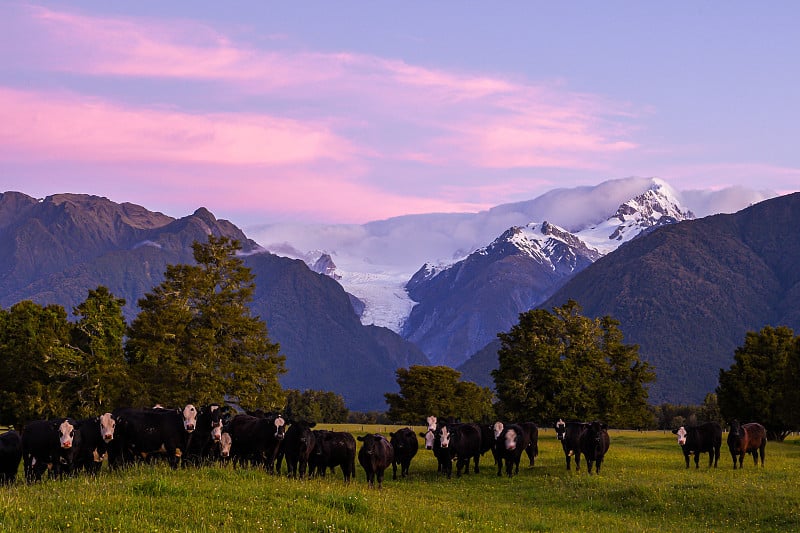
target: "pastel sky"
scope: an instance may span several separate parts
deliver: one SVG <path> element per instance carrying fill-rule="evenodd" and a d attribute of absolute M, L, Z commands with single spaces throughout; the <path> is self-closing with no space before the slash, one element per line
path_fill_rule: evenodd
<path fill-rule="evenodd" d="M 96 194 L 181 218 L 202 206 L 240 226 L 295 221 L 358 223 L 411 213 L 477 211 L 499 204 L 531 199 L 557 187 L 575 187 L 628 176 L 660 177 L 679 190 L 743 187 L 783 194 L 800 190 L 800 152 L 797 148 L 800 96 L 800 2 L 556 2 L 527 0 L 502 2 L 204 1 L 179 2 L 98 0 L 25 2 L 0 0 L 0 192 L 14 190 L 38 197 L 64 192 Z"/>

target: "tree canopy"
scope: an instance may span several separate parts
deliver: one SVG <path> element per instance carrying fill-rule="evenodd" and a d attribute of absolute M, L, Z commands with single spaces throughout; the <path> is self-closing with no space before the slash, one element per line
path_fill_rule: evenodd
<path fill-rule="evenodd" d="M 254 276 L 235 254 L 241 247 L 238 241 L 210 235 L 207 243 L 193 243 L 195 265 L 169 265 L 162 283 L 138 302 L 141 310 L 129 328 L 125 351 L 137 381 L 141 384 L 139 403 L 148 404 L 157 403 L 178 405 L 190 401 L 201 404 L 228 400 L 248 409 L 262 408 L 281 409 L 284 404 L 284 394 L 277 377 L 285 372 L 284 357 L 279 355 L 279 345 L 270 342 L 265 324 L 259 317 L 251 316 L 248 306 L 254 291 Z"/>
<path fill-rule="evenodd" d="M 735 350 L 733 365 L 727 370 L 720 369 L 719 384 L 716 389 L 721 413 L 728 420 L 737 419 L 743 422 L 758 422 L 766 427 L 770 439 L 783 440 L 789 432 L 800 427 L 800 392 L 797 385 L 800 380 L 800 337 L 796 337 L 791 329 L 785 326 L 775 327 L 766 326 L 759 332 L 746 332 L 744 344 Z"/>
<path fill-rule="evenodd" d="M 446 418 L 450 417 L 465 421 L 484 421 L 493 417 L 492 394 L 489 388 L 481 387 L 474 383 L 459 381 L 461 373 L 447 366 L 432 366 L 412 365 L 409 369 L 399 368 L 396 372 L 400 393 L 386 393 L 385 397 L 389 408 L 387 415 L 390 420 L 408 423 L 421 423 L 430 415 Z"/>
<path fill-rule="evenodd" d="M 496 386 L 498 416 L 509 419 L 537 421 L 544 424 L 559 419 L 602 420 L 614 427 L 648 427 L 652 422 L 652 414 L 648 409 L 646 384 L 655 380 L 655 375 L 649 364 L 639 360 L 638 346 L 624 344 L 618 321 L 608 316 L 592 319 L 582 316 L 578 302 L 571 300 L 552 311 L 537 309 L 520 314 L 519 321 L 509 332 L 497 334 L 502 344 L 498 354 L 499 367 L 492 372 Z"/>

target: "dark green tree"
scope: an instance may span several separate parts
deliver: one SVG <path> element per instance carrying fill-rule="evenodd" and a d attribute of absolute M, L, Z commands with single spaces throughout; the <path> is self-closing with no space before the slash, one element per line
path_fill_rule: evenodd
<path fill-rule="evenodd" d="M 520 314 L 519 323 L 508 332 L 497 334 L 502 344 L 498 354 L 499 367 L 493 372 L 498 400 L 497 409 L 501 417 L 514 420 L 530 420 L 546 423 L 559 419 L 602 420 L 615 427 L 649 427 L 653 422 L 652 412 L 648 409 L 646 384 L 655 380 L 651 366 L 639 360 L 638 345 L 624 345 L 618 321 L 606 316 L 598 319 L 585 318 L 578 303 L 571 300 L 550 312 L 539 308 Z"/>
<path fill-rule="evenodd" d="M 255 288 L 254 276 L 235 254 L 242 247 L 238 241 L 210 235 L 207 243 L 193 243 L 195 265 L 171 265 L 167 267 L 164 282 L 138 302 L 141 310 L 129 328 L 125 351 L 137 379 L 144 386 L 138 395 L 138 404 L 158 403 L 176 405 L 189 401 L 201 404 L 226 400 L 234 402 L 247 409 L 277 410 L 283 407 L 285 398 L 277 377 L 285 372 L 284 357 L 279 355 L 279 345 L 270 342 L 265 324 L 259 317 L 251 315 L 248 306 Z"/>
<path fill-rule="evenodd" d="M 759 422 L 767 428 L 769 438 L 782 441 L 790 432 L 798 427 L 797 403 L 792 403 L 797 397 L 795 391 L 800 376 L 794 363 L 798 355 L 798 340 L 790 328 L 782 326 L 775 328 L 766 325 L 760 332 L 746 332 L 744 344 L 735 350 L 733 365 L 727 370 L 720 369 L 719 384 L 716 390 L 720 411 L 726 420 L 737 419 L 742 422 Z"/>
<path fill-rule="evenodd" d="M 66 382 L 76 377 L 79 358 L 77 351 L 70 347 L 70 326 L 64 308 L 58 305 L 41 306 L 26 300 L 13 305 L 9 310 L 0 310 L 0 423 L 19 427 L 27 421 L 68 415 L 61 393 Z"/>
<path fill-rule="evenodd" d="M 104 285 L 88 292 L 87 299 L 73 310 L 73 315 L 80 318 L 71 327 L 71 344 L 78 352 L 79 358 L 75 367 L 76 375 L 65 384 L 62 396 L 68 405 L 69 414 L 80 418 L 97 415 L 123 405 L 131 404 L 133 398 L 129 396 L 130 382 L 128 375 L 128 367 L 123 350 L 123 339 L 126 329 L 126 325 L 122 310 L 126 300 L 117 298 Z"/>
<path fill-rule="evenodd" d="M 286 391 L 286 407 L 283 413 L 291 420 L 300 420 L 329 423 L 345 423 L 348 418 L 349 412 L 345 405 L 344 398 L 340 395 L 329 391 L 306 390 L 302 392 L 292 389 Z"/>
<path fill-rule="evenodd" d="M 396 372 L 400 393 L 385 393 L 386 402 L 390 407 L 387 415 L 390 420 L 412 424 L 421 424 L 429 414 L 444 418 L 452 417 L 464 421 L 479 421 L 490 418 L 493 412 L 491 400 L 492 396 L 490 389 L 468 382 L 459 382 L 460 372 L 445 366 L 432 366 L 412 365 L 409 369 L 399 368 Z"/>

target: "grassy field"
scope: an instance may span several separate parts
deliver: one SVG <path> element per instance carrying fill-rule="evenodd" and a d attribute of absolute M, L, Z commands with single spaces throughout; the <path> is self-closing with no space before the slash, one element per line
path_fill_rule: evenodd
<path fill-rule="evenodd" d="M 755 468 L 749 456 L 743 470 L 735 470 L 724 443 L 719 468 L 709 470 L 704 455 L 699 470 L 686 470 L 680 450 L 672 433 L 611 431 L 611 447 L 599 476 L 566 470 L 563 453 L 552 429 L 540 432 L 540 455 L 534 468 L 522 468 L 518 477 L 498 477 L 489 453 L 483 459 L 481 473 L 448 480 L 436 473 L 436 463 L 430 451 L 422 449 L 412 463 L 409 479 L 392 481 L 390 469 L 382 490 L 368 490 L 363 470 L 358 464 L 357 481 L 346 485 L 340 475 L 301 481 L 272 476 L 257 470 L 214 467 L 173 471 L 163 466 L 140 467 L 118 473 L 103 472 L 96 480 L 82 477 L 27 486 L 19 480 L 15 486 L 0 489 L 0 531 L 132 531 L 139 532 L 201 531 L 299 531 L 322 532 L 347 531 L 451 531 L 611 531 L 800 531 L 800 439 L 792 436 L 783 443 L 769 442 L 765 468 Z M 319 426 L 323 429 L 346 430 L 358 435 L 368 431 L 387 432 L 394 428 L 382 426 Z"/>

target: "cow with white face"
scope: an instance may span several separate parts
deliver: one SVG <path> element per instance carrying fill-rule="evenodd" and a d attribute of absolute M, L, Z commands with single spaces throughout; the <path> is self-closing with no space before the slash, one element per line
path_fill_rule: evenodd
<path fill-rule="evenodd" d="M 429 450 L 433 450 L 437 427 L 437 417 L 433 416 L 428 416 L 426 420 L 427 424 L 427 428 L 426 432 L 420 432 L 419 434 L 425 441 L 425 448 Z"/>
<path fill-rule="evenodd" d="M 230 458 L 231 447 L 232 445 L 232 441 L 231 434 L 224 430 L 221 433 L 219 444 L 219 454 L 220 458 L 224 461 Z"/>
<path fill-rule="evenodd" d="M 496 443 L 497 457 L 496 455 L 498 469 L 497 475 L 502 477 L 502 469 L 504 460 L 506 465 L 506 474 L 510 479 L 515 473 L 519 474 L 519 466 L 521 455 L 528 446 L 529 442 L 526 432 L 517 424 L 504 425 L 497 439 Z"/>
<path fill-rule="evenodd" d="M 105 413 L 96 417 L 81 420 L 77 423 L 81 433 L 81 446 L 76 455 L 75 464 L 77 470 L 83 470 L 92 474 L 98 474 L 107 455 L 108 447 L 115 438 L 116 420 L 111 413 Z"/>
<path fill-rule="evenodd" d="M 193 404 L 187 404 L 184 408 L 182 412 L 184 429 L 189 433 L 193 432 L 196 426 L 198 413 L 197 410 Z"/>
<path fill-rule="evenodd" d="M 76 454 L 81 444 L 81 434 L 76 421 L 70 418 L 61 418 L 53 420 L 41 420 L 28 423 L 23 429 L 22 436 L 23 461 L 26 480 L 32 482 L 40 480 L 45 471 L 50 470 L 50 477 L 59 477 L 64 472 L 71 472 L 74 465 Z"/>
<path fill-rule="evenodd" d="M 679 445 L 684 446 L 686 443 L 687 432 L 684 426 L 680 426 L 677 430 L 673 430 L 673 432 L 677 437 L 677 441 Z"/>

